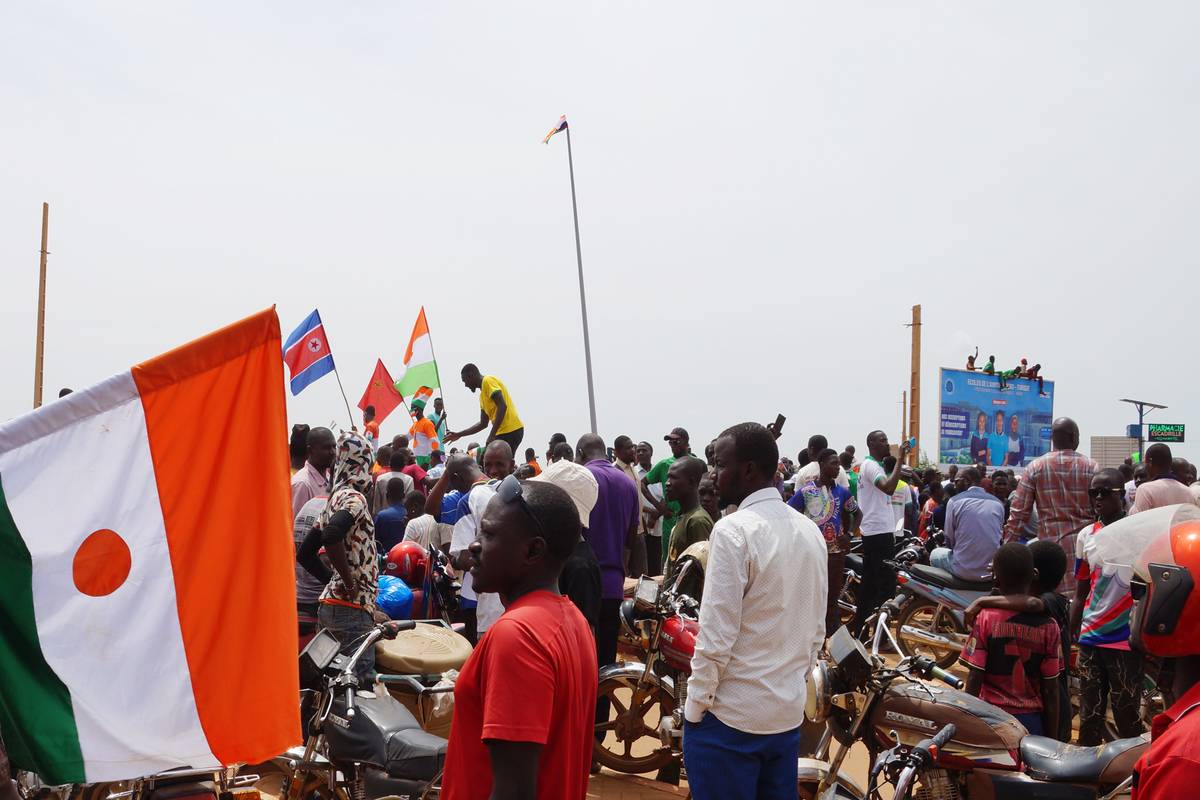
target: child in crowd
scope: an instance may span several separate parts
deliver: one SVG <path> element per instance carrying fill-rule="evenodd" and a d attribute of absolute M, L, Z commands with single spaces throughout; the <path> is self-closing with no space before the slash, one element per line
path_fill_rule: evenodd
<path fill-rule="evenodd" d="M 965 621 L 970 627 L 981 610 L 988 608 L 1033 614 L 1047 614 L 1060 626 L 1061 668 L 1059 676 L 1058 703 L 1059 713 L 1057 730 L 1045 734 L 1064 742 L 1071 742 L 1071 708 L 1067 666 L 1070 662 L 1070 643 L 1067 598 L 1055 590 L 1066 571 L 1067 564 L 1066 555 L 1060 546 L 1050 541 L 1038 540 L 1029 546 L 1035 569 L 1031 593 L 1021 595 L 992 595 L 975 600 L 965 612 Z"/>
<path fill-rule="evenodd" d="M 374 530 L 378 553 L 387 554 L 393 546 L 403 540 L 405 527 L 408 513 L 405 504 L 406 486 L 400 479 L 392 479 L 386 484 L 385 497 L 386 506 L 378 511 L 374 520 Z"/>
<path fill-rule="evenodd" d="M 969 670 L 966 691 L 1014 715 L 1033 736 L 1059 730 L 1059 676 L 1062 669 L 1062 647 L 1060 626 L 1046 613 L 1035 613 L 997 608 L 983 608 L 976 616 L 961 658 Z M 1033 556 L 1028 546 L 1009 542 L 999 548 L 993 562 L 996 587 L 1004 596 L 1029 596 L 1035 575 Z"/>

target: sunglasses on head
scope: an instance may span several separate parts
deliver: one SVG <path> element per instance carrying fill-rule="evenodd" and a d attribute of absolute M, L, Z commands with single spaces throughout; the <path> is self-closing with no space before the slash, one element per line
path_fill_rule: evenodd
<path fill-rule="evenodd" d="M 497 489 L 497 494 L 505 505 L 516 502 L 527 516 L 534 522 L 540 536 L 544 539 L 548 538 L 538 517 L 534 514 L 523 496 L 523 487 L 521 482 L 514 474 L 510 474 L 502 480 Z"/>
<path fill-rule="evenodd" d="M 1123 491 L 1106 487 L 1101 488 L 1088 488 L 1088 496 L 1092 498 L 1102 499 Z"/>

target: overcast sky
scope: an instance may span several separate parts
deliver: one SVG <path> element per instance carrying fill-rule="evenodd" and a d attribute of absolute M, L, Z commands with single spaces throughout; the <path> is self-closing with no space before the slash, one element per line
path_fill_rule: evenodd
<path fill-rule="evenodd" d="M 45 393 L 88 384 L 273 303 L 285 334 L 318 306 L 352 406 L 380 356 L 397 374 L 418 307 L 426 306 L 454 428 L 478 418 L 478 404 L 456 378 L 467 360 L 505 379 L 539 455 L 553 430 L 577 437 L 588 423 L 565 137 L 539 142 L 561 113 L 571 120 L 601 432 L 654 440 L 681 424 L 700 445 L 732 422 L 789 417 L 781 449 L 794 456 L 811 432 L 824 432 L 838 448 L 879 426 L 899 437 L 901 392 L 908 385 L 910 305 L 924 304 L 923 449 L 936 451 L 938 367 L 960 365 L 975 344 L 1005 364 L 1026 356 L 1057 384 L 1056 413 L 1076 417 L 1085 436 L 1118 434 L 1136 417 L 1118 398 L 1135 396 L 1171 406 L 1150 421 L 1185 423 L 1200 438 L 1195 368 L 1200 116 L 1195 3 L 1017 3 L 399 2 L 19 3 L 0 11 L 0 265 L 0 329 L 9 377 L 0 386 L 0 420 L 31 406 L 41 202 L 52 204 Z M 290 421 L 348 423 L 332 375 L 288 401 Z"/>

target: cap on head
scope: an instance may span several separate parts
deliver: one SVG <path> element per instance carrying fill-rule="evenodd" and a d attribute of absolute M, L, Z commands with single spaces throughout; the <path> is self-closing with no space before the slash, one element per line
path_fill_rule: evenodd
<path fill-rule="evenodd" d="M 683 427 L 674 427 L 668 435 L 664 436 L 664 441 L 680 440 L 685 441 L 691 441 L 688 432 Z"/>

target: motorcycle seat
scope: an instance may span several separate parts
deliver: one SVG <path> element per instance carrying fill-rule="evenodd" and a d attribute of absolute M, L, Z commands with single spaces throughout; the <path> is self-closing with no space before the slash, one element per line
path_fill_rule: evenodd
<path fill-rule="evenodd" d="M 1039 736 L 1025 736 L 1020 743 L 1019 751 L 1028 775 L 1038 780 L 1053 782 L 1070 782 L 1098 784 L 1105 769 L 1117 757 L 1134 748 L 1145 744 L 1145 738 L 1120 739 L 1097 747 L 1085 747 L 1067 744 L 1051 738 Z"/>
<path fill-rule="evenodd" d="M 853 570 L 860 575 L 863 573 L 863 564 L 862 555 L 855 553 L 847 553 L 845 563 L 846 567 Z"/>
<path fill-rule="evenodd" d="M 418 727 L 389 732 L 387 736 L 387 773 L 394 777 L 426 780 L 430 780 L 440 772 L 443 766 L 447 745 L 447 740 L 429 733 Z"/>
<path fill-rule="evenodd" d="M 921 564 L 913 564 L 908 568 L 908 572 L 920 580 L 940 586 L 944 588 L 971 591 L 988 591 L 992 589 L 993 583 L 991 579 L 980 581 L 973 581 L 961 579 L 947 571 Z"/>

